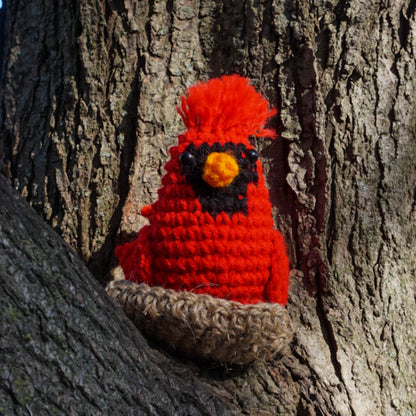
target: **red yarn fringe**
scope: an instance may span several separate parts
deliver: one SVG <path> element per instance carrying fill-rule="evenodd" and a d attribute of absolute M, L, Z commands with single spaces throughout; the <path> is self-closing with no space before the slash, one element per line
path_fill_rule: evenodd
<path fill-rule="evenodd" d="M 181 97 L 181 105 L 178 110 L 188 130 L 197 130 L 198 132 L 215 134 L 238 130 L 238 133 L 247 136 L 253 135 L 259 137 L 266 137 L 275 138 L 276 134 L 274 130 L 263 128 L 267 120 L 278 113 L 276 109 L 269 109 L 268 101 L 261 96 L 249 82 L 249 80 L 238 75 L 231 75 L 213 79 L 207 82 L 195 84 L 188 89 L 186 95 Z"/>

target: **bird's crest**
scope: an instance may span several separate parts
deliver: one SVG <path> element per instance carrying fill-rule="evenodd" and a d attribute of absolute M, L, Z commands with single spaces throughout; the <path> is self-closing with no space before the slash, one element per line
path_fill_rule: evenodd
<path fill-rule="evenodd" d="M 277 113 L 276 109 L 269 109 L 268 101 L 257 92 L 248 79 L 237 75 L 228 75 L 202 82 L 190 87 L 187 91 L 185 96 L 181 96 L 181 106 L 178 107 L 178 111 L 181 116 L 188 131 L 194 131 L 211 134 L 231 132 L 246 136 L 270 137 L 274 138 L 276 134 L 274 130 L 263 128 L 269 118 Z"/>

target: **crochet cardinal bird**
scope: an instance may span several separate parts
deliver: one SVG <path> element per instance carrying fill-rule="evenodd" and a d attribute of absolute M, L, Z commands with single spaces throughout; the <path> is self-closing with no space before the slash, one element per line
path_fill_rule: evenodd
<path fill-rule="evenodd" d="M 249 136 L 274 136 L 274 132 L 264 128 L 267 119 L 277 112 L 268 108 L 268 102 L 249 84 L 249 80 L 232 74 L 190 87 L 178 110 L 188 131 L 178 137 L 178 145 L 170 149 L 171 158 L 166 165 L 166 174 L 162 180 L 162 187 L 158 192 L 159 198 L 153 205 L 142 208 L 142 215 L 148 217 L 150 224 L 141 229 L 136 240 L 116 248 L 116 253 L 127 280 L 176 290 L 202 293 L 243 303 L 274 302 L 286 305 L 288 290 L 289 264 L 281 234 L 273 228 L 271 208 L 261 165 L 256 150 L 250 145 Z"/>

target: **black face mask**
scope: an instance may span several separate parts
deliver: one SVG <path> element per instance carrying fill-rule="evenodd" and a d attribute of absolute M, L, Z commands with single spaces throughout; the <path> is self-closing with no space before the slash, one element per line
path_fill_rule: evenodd
<path fill-rule="evenodd" d="M 180 154 L 179 159 L 182 173 L 184 174 L 188 183 L 191 184 L 202 206 L 203 211 L 208 213 L 214 218 L 221 212 L 226 212 L 231 218 L 232 214 L 240 212 L 247 216 L 247 184 L 252 183 L 257 184 L 258 180 L 258 176 L 256 162 L 258 158 L 257 152 L 253 149 L 249 149 L 243 144 L 235 144 L 230 142 L 223 145 L 219 143 L 215 143 L 211 146 L 205 143 L 197 149 L 193 143 L 189 144 L 184 152 Z M 237 162 L 239 167 L 239 172 L 229 186 L 218 188 L 214 188 L 207 184 L 202 178 L 204 166 L 208 155 L 213 152 L 222 152 L 231 154 Z"/>

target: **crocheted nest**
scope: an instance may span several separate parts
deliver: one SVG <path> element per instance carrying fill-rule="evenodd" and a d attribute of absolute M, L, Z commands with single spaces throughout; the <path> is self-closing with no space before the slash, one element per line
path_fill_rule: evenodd
<path fill-rule="evenodd" d="M 113 280 L 107 287 L 107 293 L 115 302 L 120 304 L 129 318 L 148 336 L 169 345 L 173 349 L 187 355 L 225 363 L 244 364 L 257 360 L 271 360 L 291 340 L 293 332 L 291 320 L 285 308 L 276 303 L 243 304 L 203 294 L 196 294 L 189 292 L 180 292 L 160 287 L 151 287 L 145 284 L 139 284 L 124 280 Z"/>

